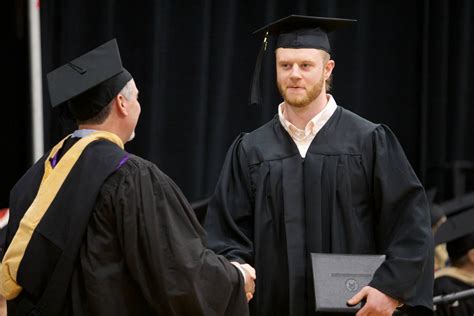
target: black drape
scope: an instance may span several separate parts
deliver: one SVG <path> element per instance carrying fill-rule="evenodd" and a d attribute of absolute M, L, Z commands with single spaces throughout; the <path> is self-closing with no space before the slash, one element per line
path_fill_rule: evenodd
<path fill-rule="evenodd" d="M 469 171 L 474 159 L 474 110 L 473 103 L 474 91 L 474 3 L 470 0 L 422 0 L 418 1 L 334 0 L 251 1 L 247 0 L 207 1 L 120 1 L 114 0 L 92 1 L 51 0 L 40 2 L 43 70 L 44 75 L 56 67 L 114 37 L 118 40 L 124 65 L 134 76 L 139 89 L 142 112 L 136 139 L 125 146 L 128 150 L 156 163 L 176 181 L 190 200 L 202 199 L 212 193 L 228 146 L 240 131 L 250 131 L 273 117 L 280 99 L 275 84 L 273 42 L 269 45 L 263 65 L 261 81 L 264 106 L 251 108 L 247 104 L 250 81 L 261 39 L 251 34 L 256 29 L 272 21 L 290 14 L 332 16 L 359 19 L 357 24 L 331 35 L 333 56 L 336 61 L 332 93 L 339 104 L 375 122 L 386 123 L 394 130 L 422 182 L 428 187 L 437 186 L 439 198 L 449 198 L 454 194 L 452 177 L 453 166 L 461 166 L 459 175 L 467 175 L 463 190 L 474 190 L 474 171 Z M 14 97 L 14 108 L 8 107 L 8 142 L 2 146 L 3 152 L 16 159 L 13 175 L 3 181 L 2 196 L 28 166 L 29 121 L 27 37 L 18 38 L 18 25 L 26 25 L 26 5 L 11 4 L 13 30 L 6 48 L 13 60 L 7 70 L 15 81 L 10 91 L 3 92 Z M 45 148 L 49 148 L 74 126 L 70 124 L 59 125 L 57 114 L 51 110 L 46 81 L 44 81 Z"/>
<path fill-rule="evenodd" d="M 30 96 L 28 73 L 29 69 L 28 50 L 28 29 L 25 3 L 21 1 L 8 1 L 2 5 L 5 13 L 2 19 L 4 31 L 1 44 L 4 55 L 0 63 L 3 76 L 1 97 L 0 124 L 0 163 L 1 167 L 0 176 L 0 209 L 7 207 L 9 192 L 15 183 L 31 164 L 30 160 L 31 128 L 29 105 Z"/>

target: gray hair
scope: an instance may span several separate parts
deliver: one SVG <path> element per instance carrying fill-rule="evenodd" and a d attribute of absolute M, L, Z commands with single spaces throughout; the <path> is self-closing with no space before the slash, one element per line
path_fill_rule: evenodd
<path fill-rule="evenodd" d="M 127 100 L 131 98 L 132 96 L 133 91 L 132 80 L 131 80 L 127 82 L 127 83 L 122 89 L 119 93 L 120 94 L 124 96 Z"/>
<path fill-rule="evenodd" d="M 104 122 L 110 114 L 113 101 L 113 98 L 112 100 L 93 117 L 86 120 L 77 120 L 77 124 L 100 124 Z M 129 80 L 127 83 L 120 91 L 117 95 L 121 94 L 122 95 L 128 100 L 132 97 L 133 89 L 132 80 Z M 117 96 L 114 96 L 114 100 L 115 98 Z"/>

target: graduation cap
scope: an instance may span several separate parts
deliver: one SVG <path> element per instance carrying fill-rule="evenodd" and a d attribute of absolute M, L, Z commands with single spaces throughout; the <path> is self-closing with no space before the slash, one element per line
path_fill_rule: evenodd
<path fill-rule="evenodd" d="M 462 196 L 439 204 L 440 207 L 444 212 L 447 217 L 447 219 L 438 229 L 434 237 L 435 241 L 435 244 L 448 243 L 468 235 L 474 233 L 474 192 Z"/>
<path fill-rule="evenodd" d="M 268 38 L 270 36 L 277 36 L 276 48 L 311 48 L 320 49 L 330 53 L 330 45 L 328 37 L 328 33 L 344 27 L 355 22 L 357 20 L 336 18 L 295 15 L 290 15 L 267 25 L 255 31 L 253 34 L 257 34 L 264 37 L 260 51 L 258 55 L 252 81 L 250 97 L 250 104 L 261 104 L 262 100 L 260 92 L 260 72 L 263 55 L 266 50 Z"/>
<path fill-rule="evenodd" d="M 474 228 L 472 228 L 470 233 L 468 234 L 447 242 L 446 247 L 449 257 L 451 260 L 455 260 L 461 257 L 467 253 L 470 249 L 474 249 Z"/>
<path fill-rule="evenodd" d="M 123 68 L 116 39 L 113 39 L 92 50 L 56 69 L 47 74 L 48 83 L 51 102 L 53 107 L 63 104 L 67 101 L 71 101 L 70 108 L 76 119 L 87 119 L 94 116 L 114 98 L 132 77 L 127 70 Z"/>
<path fill-rule="evenodd" d="M 473 207 L 474 207 L 474 192 L 470 192 L 455 198 L 440 203 L 440 207 L 445 210 L 444 211 L 447 216 L 456 214 L 457 213 L 461 212 L 466 209 Z"/>

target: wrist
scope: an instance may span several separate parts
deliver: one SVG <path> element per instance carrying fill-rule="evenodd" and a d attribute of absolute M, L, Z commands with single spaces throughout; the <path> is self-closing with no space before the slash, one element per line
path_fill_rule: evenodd
<path fill-rule="evenodd" d="M 238 262 L 232 261 L 231 264 L 232 264 L 239 270 L 242 275 L 244 282 L 246 281 L 246 275 L 245 271 L 240 265 Z"/>

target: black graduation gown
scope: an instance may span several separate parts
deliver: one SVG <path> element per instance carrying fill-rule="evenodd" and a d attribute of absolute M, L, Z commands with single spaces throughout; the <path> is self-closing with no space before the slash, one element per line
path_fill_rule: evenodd
<path fill-rule="evenodd" d="M 177 186 L 152 163 L 135 156 L 128 154 L 128 160 L 110 175 L 102 184 L 92 208 L 87 224 L 77 251 L 64 249 L 68 261 L 72 262 L 71 274 L 58 269 L 56 263 L 38 259 L 42 250 L 54 251 L 54 245 L 41 234 L 29 244 L 19 270 L 19 284 L 25 285 L 19 297 L 8 302 L 9 314 L 32 308 L 39 302 L 40 314 L 57 315 L 248 315 L 248 306 L 243 288 L 243 278 L 238 270 L 224 258 L 205 248 L 204 241 L 204 231 L 198 222 L 189 204 Z M 81 169 L 74 167 L 53 207 L 67 215 L 73 205 L 81 204 L 81 187 L 91 181 L 95 175 L 83 168 L 83 155 L 94 161 L 94 146 L 89 145 L 77 164 Z M 21 217 L 21 213 L 35 195 L 42 176 L 44 156 L 19 182 L 11 193 L 13 221 L 9 224 L 10 242 Z M 57 281 L 45 301 L 42 291 L 50 288 L 51 280 Z M 47 230 L 55 233 L 54 225 L 49 225 Z M 56 258 L 56 253 L 51 253 L 47 258 Z M 101 164 L 100 157 L 96 156 L 97 164 Z M 34 289 L 36 293 L 29 293 L 28 289 Z M 70 231 L 76 231 L 75 227 L 70 227 Z"/>
<path fill-rule="evenodd" d="M 240 272 L 224 258 L 205 248 L 204 241 L 204 230 L 197 220 L 191 207 L 175 183 L 153 164 L 133 155 L 131 159 L 104 183 L 90 220 L 80 252 L 79 264 L 74 272 L 71 285 L 72 314 L 97 315 L 232 315 L 239 316 L 248 314 L 248 306 L 243 288 L 244 282 Z"/>
<path fill-rule="evenodd" d="M 470 299 L 459 300 L 457 304 L 441 304 L 437 305 L 435 313 L 436 316 L 470 316 L 474 315 L 474 298 L 468 298 Z M 466 283 L 458 279 L 448 276 L 444 276 L 435 279 L 434 284 L 434 296 L 445 295 L 459 292 L 471 289 L 474 289 L 474 286 Z"/>
<path fill-rule="evenodd" d="M 209 246 L 220 254 L 255 266 L 257 274 L 256 293 L 250 305 L 252 315 L 314 315 L 312 273 L 309 258 L 311 252 L 362 254 L 387 254 L 387 259 L 376 272 L 370 285 L 410 306 L 422 306 L 432 309 L 433 265 L 432 240 L 428 205 L 424 191 L 395 136 L 386 126 L 374 124 L 339 106 L 334 114 L 315 137 L 304 160 L 300 155 L 296 145 L 279 121 L 278 115 L 265 125 L 250 133 L 239 135 L 229 150 L 215 192 L 210 202 L 205 223 Z"/>

